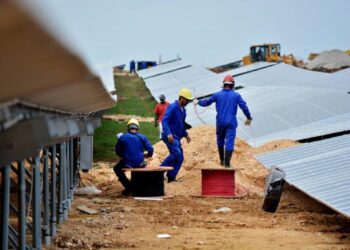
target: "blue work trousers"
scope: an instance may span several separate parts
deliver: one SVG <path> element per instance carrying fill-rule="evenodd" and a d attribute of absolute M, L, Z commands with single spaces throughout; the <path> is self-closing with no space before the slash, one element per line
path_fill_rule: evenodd
<path fill-rule="evenodd" d="M 178 173 L 184 160 L 183 149 L 182 149 L 180 140 L 175 138 L 174 139 L 173 143 L 169 143 L 167 139 L 168 138 L 162 138 L 165 143 L 170 153 L 161 164 L 161 166 L 170 166 L 174 168 L 173 170 L 167 172 L 167 176 L 169 180 L 175 180 Z"/>
<path fill-rule="evenodd" d="M 234 147 L 236 134 L 236 126 L 228 125 L 224 126 L 217 126 L 216 132 L 217 138 L 217 146 L 220 147 L 225 147 L 225 150 L 228 151 L 234 151 Z"/>

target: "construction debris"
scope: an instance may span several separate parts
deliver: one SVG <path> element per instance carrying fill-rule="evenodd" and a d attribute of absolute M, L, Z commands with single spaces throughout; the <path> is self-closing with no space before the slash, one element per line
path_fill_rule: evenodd
<path fill-rule="evenodd" d="M 223 208 L 215 209 L 213 211 L 214 213 L 218 213 L 223 212 L 224 213 L 229 212 L 232 210 L 230 208 L 226 207 L 221 207 Z"/>
<path fill-rule="evenodd" d="M 350 67 L 350 57 L 346 52 L 336 49 L 333 50 L 325 51 L 316 56 L 315 58 L 308 63 L 307 62 L 306 68 L 311 70 L 315 70 L 327 72 L 332 72 L 348 67 Z"/>
<path fill-rule="evenodd" d="M 157 238 L 169 238 L 172 237 L 168 234 L 159 234 L 158 233 Z"/>
<path fill-rule="evenodd" d="M 88 206 L 82 205 L 81 206 L 77 206 L 77 209 L 85 213 L 90 214 L 96 214 L 98 213 L 97 210 L 86 207 Z"/>
<path fill-rule="evenodd" d="M 98 189 L 94 186 L 85 186 L 87 187 L 77 188 L 74 193 L 77 195 L 82 195 L 97 194 L 101 193 L 101 190 Z"/>

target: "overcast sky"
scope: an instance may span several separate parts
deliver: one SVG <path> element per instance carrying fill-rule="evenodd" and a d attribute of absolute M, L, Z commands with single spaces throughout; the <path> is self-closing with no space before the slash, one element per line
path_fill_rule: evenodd
<path fill-rule="evenodd" d="M 139 60 L 157 60 L 161 53 L 163 61 L 174 59 L 178 55 L 186 61 L 201 66 L 215 65 L 216 63 L 229 62 L 240 58 L 249 52 L 249 46 L 253 44 L 269 42 L 281 44 L 283 54 L 291 53 L 302 59 L 306 59 L 309 53 L 332 49 L 350 49 L 350 1 L 346 0 L 323 1 L 319 0 L 186 0 L 123 0 L 20 0 L 28 3 L 55 32 L 70 46 L 85 58 L 91 66 L 111 61 L 113 65 L 126 64 L 132 59 Z"/>

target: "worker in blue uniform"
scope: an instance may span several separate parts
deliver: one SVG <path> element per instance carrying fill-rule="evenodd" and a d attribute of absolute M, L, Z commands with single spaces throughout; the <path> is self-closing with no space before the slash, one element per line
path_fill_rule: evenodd
<path fill-rule="evenodd" d="M 130 67 L 129 65 L 130 70 L 130 74 L 132 74 L 136 73 L 135 68 L 136 70 L 136 64 L 134 60 L 130 61 Z"/>
<path fill-rule="evenodd" d="M 223 89 L 220 91 L 205 99 L 199 100 L 195 99 L 194 102 L 195 105 L 199 105 L 204 107 L 211 105 L 214 101 L 216 104 L 216 109 L 217 113 L 216 120 L 216 127 L 217 143 L 220 160 L 220 164 L 228 168 L 231 167 L 230 163 L 234 149 L 234 146 L 236 134 L 236 129 L 238 125 L 236 116 L 238 107 L 242 110 L 247 119 L 245 122 L 246 125 L 250 125 L 252 120 L 250 112 L 246 103 L 243 99 L 240 94 L 234 91 L 234 80 L 231 75 L 227 75 L 224 79 L 223 84 Z"/>
<path fill-rule="evenodd" d="M 186 111 L 185 106 L 193 100 L 193 95 L 189 89 L 184 88 L 180 90 L 178 100 L 177 100 L 168 106 L 162 120 L 163 131 L 162 134 L 162 139 L 166 145 L 169 151 L 169 154 L 161 164 L 161 166 L 169 166 L 173 167 L 173 170 L 168 171 L 167 174 L 168 183 L 175 181 L 184 159 L 183 150 L 181 144 L 181 139 L 185 137 L 190 144 L 191 139 L 186 130 L 185 122 L 186 116 Z"/>
<path fill-rule="evenodd" d="M 128 133 L 121 135 L 118 140 L 115 147 L 115 152 L 121 159 L 118 164 L 115 165 L 114 170 L 115 174 L 117 175 L 119 180 L 125 189 L 121 193 L 125 195 L 129 195 L 131 191 L 131 182 L 126 176 L 122 168 L 141 168 L 146 166 L 144 159 L 144 157 L 152 157 L 154 151 L 153 147 L 149 141 L 146 136 L 138 132 L 140 126 L 138 121 L 134 118 L 132 118 L 127 122 L 127 127 Z M 146 155 L 144 155 L 144 151 L 148 151 Z"/>

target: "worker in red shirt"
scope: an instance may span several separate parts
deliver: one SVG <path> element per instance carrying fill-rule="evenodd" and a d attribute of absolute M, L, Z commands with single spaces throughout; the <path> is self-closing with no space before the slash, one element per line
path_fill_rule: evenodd
<path fill-rule="evenodd" d="M 162 129 L 162 119 L 169 104 L 166 100 L 165 95 L 161 94 L 159 97 L 160 103 L 156 104 L 155 109 L 154 107 L 155 118 L 155 122 L 154 126 L 157 127 L 158 127 L 159 124 L 160 136 L 161 139 Z"/>

